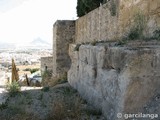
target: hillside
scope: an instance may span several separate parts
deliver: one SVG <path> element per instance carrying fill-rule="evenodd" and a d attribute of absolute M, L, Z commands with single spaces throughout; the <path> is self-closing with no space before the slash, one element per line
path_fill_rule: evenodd
<path fill-rule="evenodd" d="M 61 84 L 54 87 L 43 87 L 45 88 L 37 87 L 22 87 L 22 91 L 13 96 L 7 95 L 7 101 L 4 103 L 0 105 L 0 119 L 3 120 L 91 120 L 89 119 L 96 120 L 104 120 L 104 119 L 100 112 L 95 109 L 91 106 L 87 104 L 85 100 L 82 99 L 75 89 L 74 89 L 67 83 L 63 84 Z"/>

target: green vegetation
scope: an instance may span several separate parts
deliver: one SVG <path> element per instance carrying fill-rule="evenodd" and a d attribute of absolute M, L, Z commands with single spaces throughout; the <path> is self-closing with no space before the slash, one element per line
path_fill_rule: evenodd
<path fill-rule="evenodd" d="M 6 88 L 9 93 L 9 94 L 12 98 L 13 95 L 13 97 L 19 93 L 20 91 L 20 84 L 19 86 L 18 82 L 14 81 L 10 84 L 7 84 Z"/>
<path fill-rule="evenodd" d="M 75 45 L 74 51 L 79 51 L 80 46 L 83 45 L 89 45 L 96 46 L 96 44 L 101 43 L 107 43 L 108 41 L 101 40 L 99 41 L 95 39 L 93 41 L 89 42 L 84 42 L 81 44 L 76 44 L 76 47 Z"/>
<path fill-rule="evenodd" d="M 128 41 L 126 39 L 124 40 L 119 40 L 117 44 L 118 45 L 123 45 L 127 44 Z"/>
<path fill-rule="evenodd" d="M 44 86 L 41 90 L 41 91 L 46 92 L 47 92 L 51 89 L 47 86 L 45 88 Z"/>
<path fill-rule="evenodd" d="M 53 111 L 53 115 L 50 117 L 55 119 L 57 120 L 61 120 L 67 118 L 73 118 L 77 120 L 80 120 L 81 110 L 80 112 L 81 108 L 80 110 L 81 102 L 79 98 L 78 100 L 78 98 L 74 96 L 75 97 L 65 97 L 67 98 L 57 100 L 54 104 Z"/>
<path fill-rule="evenodd" d="M 74 51 L 79 51 L 79 46 L 80 48 L 81 44 L 77 44 L 75 48 L 74 47 Z"/>
<path fill-rule="evenodd" d="M 33 73 L 37 71 L 39 71 L 39 68 L 35 68 L 31 69 L 32 68 L 27 68 L 22 71 L 31 71 L 29 72 Z"/>
<path fill-rule="evenodd" d="M 2 103 L 1 105 L 0 103 L 0 110 L 6 109 L 8 106 L 6 103 Z"/>
<path fill-rule="evenodd" d="M 77 0 L 77 16 L 80 17 L 86 14 L 100 6 L 101 2 L 103 4 L 107 2 L 107 0 Z"/>
<path fill-rule="evenodd" d="M 31 74 L 37 71 L 39 71 L 39 68 L 32 68 L 34 69 L 30 69 Z"/>
<path fill-rule="evenodd" d="M 47 70 L 43 72 L 42 76 L 42 80 L 44 80 L 50 78 L 51 78 L 52 74 L 51 76 L 52 71 L 49 71 Z"/>
<path fill-rule="evenodd" d="M 115 2 L 113 1 L 115 0 L 111 0 L 111 5 L 110 10 L 111 16 L 115 16 L 116 14 L 117 7 Z"/>
<path fill-rule="evenodd" d="M 129 40 L 142 39 L 143 39 L 143 31 L 145 30 L 146 24 L 146 19 L 145 15 L 141 12 L 137 12 L 134 17 L 134 21 L 133 26 L 132 26 L 128 35 Z"/>
<path fill-rule="evenodd" d="M 86 109 L 86 112 L 88 116 L 93 115 L 99 116 L 102 115 L 102 112 L 99 110 L 93 108 L 91 109 Z"/>
<path fill-rule="evenodd" d="M 62 84 L 62 85 L 54 87 L 44 87 L 44 88 L 40 90 L 41 89 L 23 91 L 19 94 L 13 97 L 8 96 L 8 97 L 5 103 L 1 104 L 0 105 L 0 119 L 3 120 L 37 120 L 41 119 L 46 120 L 62 120 L 66 119 L 71 120 L 81 120 L 83 119 L 88 120 L 92 119 L 94 120 L 98 118 L 103 118 L 100 111 L 98 111 L 94 108 L 91 106 L 87 104 L 87 102 L 80 97 L 79 93 L 68 84 Z M 49 91 L 49 92 L 46 91 L 50 90 Z M 100 119 L 103 120 L 105 119 Z"/>
<path fill-rule="evenodd" d="M 7 107 L 3 110 L 1 110 L 0 117 L 1 120 L 34 120 L 38 119 L 38 118 L 34 116 L 34 115 L 30 113 L 26 113 L 25 109 L 21 106 L 16 104 L 11 104 L 7 105 Z M 8 112 L 5 112 L 6 111 Z"/>
<path fill-rule="evenodd" d="M 43 93 L 41 93 L 40 95 L 39 93 L 38 100 L 40 100 L 40 102 L 43 98 Z"/>
<path fill-rule="evenodd" d="M 47 70 L 43 72 L 42 75 L 42 85 L 45 86 L 50 86 L 50 82 L 52 82 L 52 71 Z M 43 91 L 47 91 L 48 88 L 45 88 L 45 87 L 41 90 Z"/>
<path fill-rule="evenodd" d="M 98 7 L 99 7 L 100 3 L 99 4 L 99 0 L 78 0 L 77 3 L 77 13 L 78 17 L 80 17 L 86 14 L 92 10 Z"/>
<path fill-rule="evenodd" d="M 83 120 L 81 119 L 87 120 L 94 119 L 90 116 L 93 116 L 97 118 L 100 118 L 102 116 L 102 112 L 98 110 L 97 110 L 93 107 L 92 106 L 88 106 L 86 101 L 82 99 L 79 95 L 76 90 L 70 87 L 62 87 L 56 90 L 60 91 L 59 92 L 59 97 L 58 95 L 54 101 L 52 110 L 49 116 L 48 120 L 56 119 L 57 120 L 62 120 L 67 118 L 73 120 Z M 87 107 L 84 107 L 85 106 Z"/>
<path fill-rule="evenodd" d="M 30 71 L 32 69 L 29 68 L 27 68 L 22 71 Z"/>
<path fill-rule="evenodd" d="M 159 40 L 160 40 L 160 28 L 159 28 L 153 32 L 153 38 Z"/>
<path fill-rule="evenodd" d="M 93 10 L 99 7 L 101 5 L 99 4 L 104 4 L 108 2 L 108 0 L 77 0 L 77 16 L 80 17 L 87 14 L 88 13 Z M 117 10 L 116 4 L 114 0 L 111 0 L 111 4 L 110 11 L 112 16 L 115 16 L 116 14 L 116 8 Z"/>
<path fill-rule="evenodd" d="M 78 95 L 77 97 L 77 92 L 73 89 L 69 87 L 65 87 L 64 89 L 63 87 L 59 89 L 60 91 L 63 95 L 59 96 L 57 96 L 57 97 L 54 101 L 52 111 L 50 114 L 48 119 L 51 120 L 53 119 L 58 120 L 62 120 L 67 118 L 71 119 L 80 120 L 81 118 L 81 113 L 82 113 L 81 111 L 82 107 L 81 109 L 82 100 Z"/>
<path fill-rule="evenodd" d="M 67 73 L 64 73 L 64 74 L 58 77 L 53 78 L 52 82 L 53 81 L 51 84 L 53 86 L 57 85 L 58 84 L 66 83 L 67 81 Z"/>
<path fill-rule="evenodd" d="M 62 90 L 63 95 L 67 96 L 71 96 L 75 94 L 76 92 L 77 94 L 77 90 L 73 89 L 69 87 L 62 88 L 63 92 Z"/>
<path fill-rule="evenodd" d="M 91 45 L 95 46 L 97 44 L 95 43 L 99 43 L 95 40 L 91 42 Z"/>

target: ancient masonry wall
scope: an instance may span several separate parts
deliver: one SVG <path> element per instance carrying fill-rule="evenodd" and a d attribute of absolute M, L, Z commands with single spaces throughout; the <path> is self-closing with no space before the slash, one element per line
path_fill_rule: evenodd
<path fill-rule="evenodd" d="M 86 99 L 87 101 L 98 109 L 102 111 L 103 115 L 105 116 L 107 120 L 123 120 L 127 119 L 122 115 L 129 114 L 136 114 L 140 113 L 147 114 L 160 114 L 160 80 L 159 81 L 160 75 L 160 61 L 159 63 L 160 57 L 160 42 L 156 43 L 147 43 L 142 44 L 140 41 L 139 45 L 130 44 L 131 46 L 127 45 L 123 47 L 117 46 L 112 46 L 108 44 L 100 44 L 95 46 L 89 45 L 81 45 L 78 52 L 74 50 L 75 44 L 70 45 L 70 49 L 69 51 L 72 61 L 71 68 L 68 73 L 68 80 L 71 86 L 78 90 L 82 97 Z M 121 116 L 117 116 L 119 112 Z M 145 118 L 147 120 L 151 118 Z"/>
<path fill-rule="evenodd" d="M 96 9 L 92 11 L 86 15 L 80 18 L 75 21 L 64 20 L 62 21 L 59 20 L 54 24 L 53 29 L 53 76 L 59 74 L 66 72 L 69 70 L 71 63 L 70 56 L 69 58 L 68 51 L 68 47 L 70 43 L 76 43 L 74 44 L 80 43 L 80 44 L 89 42 L 90 43 L 96 41 L 116 41 L 120 40 L 124 38 L 129 34 L 131 29 L 135 26 L 135 16 L 137 16 L 136 19 L 143 19 L 143 25 L 144 29 L 143 33 L 145 38 L 150 38 L 154 37 L 154 31 L 160 29 L 160 1 L 158 0 L 135 0 L 137 1 L 129 0 L 124 2 L 124 0 L 112 0 Z M 142 23 L 138 23 L 136 24 L 140 24 Z"/>
<path fill-rule="evenodd" d="M 69 44 L 74 42 L 75 40 L 75 21 L 68 20 L 64 20 L 62 21 L 58 20 L 54 25 L 53 30 L 53 76 L 58 76 L 56 75 L 60 76 L 66 73 L 69 69 L 71 64 L 71 60 L 68 53 L 69 48 Z"/>
<path fill-rule="evenodd" d="M 160 0 L 112 0 L 100 7 L 92 11 L 86 15 L 76 20 L 76 43 L 83 43 L 97 41 L 116 41 L 125 38 L 129 33 L 131 29 L 132 28 L 138 25 L 142 25 L 144 29 L 143 33 L 145 38 L 149 38 L 153 37 L 154 31 L 160 28 Z M 143 19 L 143 23 L 139 22 L 139 21 Z"/>
<path fill-rule="evenodd" d="M 135 26 L 143 27 L 142 33 L 144 38 L 150 38 L 154 37 L 154 30 L 160 30 L 160 0 L 111 0 L 106 4 L 101 6 L 75 21 L 58 21 L 54 24 L 53 31 L 53 76 L 60 76 L 67 72 L 68 72 L 68 80 L 71 86 L 78 90 L 81 95 L 90 103 L 103 112 L 103 113 L 108 120 L 119 120 L 116 113 L 122 113 L 121 120 L 125 119 L 123 115 L 127 113 L 149 113 L 160 114 L 159 103 L 160 99 L 160 79 L 160 61 L 159 63 L 160 55 L 160 48 L 159 50 L 160 43 L 156 41 L 155 43 L 151 41 L 151 43 L 142 41 L 138 45 L 135 40 L 130 46 L 129 43 L 120 47 L 113 42 L 98 43 L 94 46 L 90 44 L 82 44 L 88 42 L 91 43 L 94 41 L 117 41 L 126 38 L 132 31 Z M 82 45 L 78 49 L 77 46 L 78 43 Z"/>
<path fill-rule="evenodd" d="M 53 57 L 51 56 L 49 57 L 41 57 L 41 73 L 43 74 L 46 70 L 52 72 L 53 66 Z"/>
<path fill-rule="evenodd" d="M 76 21 L 76 43 L 83 43 L 95 41 L 106 40 L 111 40 L 116 38 L 117 33 L 118 15 L 116 9 L 116 7 L 115 8 L 113 12 L 116 12 L 114 13 L 111 12 L 111 8 L 110 4 L 104 4 L 104 5 L 90 12 L 86 15 L 82 17 L 77 20 Z M 116 6 L 118 6 L 118 3 L 114 2 L 113 2 L 115 5 Z M 111 15 L 114 14 L 116 15 Z"/>

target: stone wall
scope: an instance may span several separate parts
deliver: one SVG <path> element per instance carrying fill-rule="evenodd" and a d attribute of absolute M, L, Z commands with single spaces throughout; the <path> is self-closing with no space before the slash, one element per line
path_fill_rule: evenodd
<path fill-rule="evenodd" d="M 52 56 L 48 57 L 41 57 L 41 72 L 43 75 L 44 71 L 49 70 L 47 71 L 52 71 L 53 67 L 53 57 Z"/>
<path fill-rule="evenodd" d="M 119 37 L 120 37 L 127 34 L 129 31 L 130 33 L 130 28 L 131 28 L 136 25 L 134 22 L 134 20 L 137 14 L 145 15 L 143 16 L 145 17 L 144 24 L 144 30 L 143 32 L 144 36 L 148 38 L 153 37 L 153 32 L 158 29 L 160 29 L 160 1 L 158 0 L 119 0 L 119 16 L 118 25 Z M 140 15 L 139 17 L 141 17 Z"/>
<path fill-rule="evenodd" d="M 108 120 L 119 120 L 117 117 L 117 113 L 122 113 L 122 116 L 121 120 L 127 119 L 123 115 L 129 113 L 149 113 L 160 114 L 160 86 L 160 61 L 160 43 L 156 41 L 147 42 L 141 41 L 137 42 L 137 41 L 130 42 L 123 46 L 119 46 L 115 41 L 126 39 L 135 27 L 143 27 L 142 34 L 144 38 L 150 38 L 154 37 L 154 31 L 160 29 L 160 0 L 111 0 L 106 4 L 92 11 L 91 12 L 75 21 L 58 21 L 54 24 L 53 33 L 53 75 L 62 75 L 66 72 L 68 72 L 68 80 L 71 86 L 78 90 L 82 97 L 92 104 L 98 109 L 102 111 L 105 116 Z M 78 49 L 77 43 L 82 43 L 93 42 L 96 41 L 112 41 L 110 42 L 98 43 L 94 46 L 87 44 L 80 45 Z"/>
<path fill-rule="evenodd" d="M 54 24 L 53 31 L 53 76 L 61 75 L 65 73 L 69 70 L 71 64 L 71 60 L 68 53 L 69 45 L 69 44 L 74 42 L 75 40 L 75 21 L 65 20 L 61 21 L 59 20 Z"/>
<path fill-rule="evenodd" d="M 115 35 L 117 34 L 118 15 L 119 14 L 112 15 L 111 11 L 109 10 L 111 9 L 110 4 L 104 4 L 104 5 L 90 12 L 86 15 L 82 17 L 77 20 L 76 21 L 76 43 L 83 43 L 95 41 L 104 40 L 109 40 L 116 39 Z M 115 4 L 117 4 L 116 2 Z"/>
<path fill-rule="evenodd" d="M 160 96 L 160 79 L 159 81 L 160 75 L 160 49 L 159 47 L 160 43 L 156 43 L 152 45 L 145 43 L 143 43 L 147 45 L 143 45 L 140 41 L 139 45 L 133 44 L 128 45 L 123 47 L 106 44 L 100 44 L 95 46 L 87 45 L 81 45 L 78 52 L 74 50 L 76 45 L 72 44 L 69 51 L 72 61 L 71 68 L 68 73 L 68 80 L 71 85 L 72 86 L 79 91 L 79 92 L 90 104 L 94 105 L 97 109 L 101 110 L 107 119 L 107 120 L 122 120 L 126 119 L 123 116 L 125 114 L 136 114 L 140 113 L 147 114 L 147 113 L 152 114 L 160 114 Z M 117 116 L 118 112 L 122 114 L 122 119 L 118 119 Z M 148 118 L 144 118 L 147 120 Z"/>
<path fill-rule="evenodd" d="M 148 38 L 153 37 L 153 32 L 158 29 L 160 29 L 160 1 L 158 0 L 126 0 L 112 0 L 100 7 L 92 11 L 86 15 L 80 18 L 76 21 L 76 43 L 83 43 L 95 41 L 102 41 L 100 40 L 107 41 L 116 41 L 124 38 L 128 35 L 130 31 L 137 23 L 134 23 L 135 16 L 138 14 L 144 16 L 144 26 L 143 26 L 145 30 L 143 31 L 144 37 Z"/>

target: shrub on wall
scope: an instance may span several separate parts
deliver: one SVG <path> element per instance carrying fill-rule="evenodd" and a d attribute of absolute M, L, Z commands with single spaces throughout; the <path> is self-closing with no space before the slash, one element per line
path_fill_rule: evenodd
<path fill-rule="evenodd" d="M 156 30 L 153 32 L 153 38 L 159 40 L 160 40 L 160 28 Z"/>
<path fill-rule="evenodd" d="M 112 16 L 115 16 L 116 14 L 117 7 L 115 1 L 113 0 L 111 2 L 110 12 Z"/>
<path fill-rule="evenodd" d="M 128 34 L 128 38 L 132 40 L 137 39 L 143 38 L 143 31 L 145 30 L 146 26 L 146 18 L 144 14 L 142 12 L 138 11 L 134 16 L 134 23 L 130 30 L 130 33 Z"/>
<path fill-rule="evenodd" d="M 42 76 L 42 80 L 44 80 L 52 77 L 52 71 L 49 71 L 47 70 L 43 72 Z"/>
<path fill-rule="evenodd" d="M 79 46 L 80 48 L 81 44 L 77 44 L 75 48 L 74 47 L 74 51 L 79 51 Z"/>

